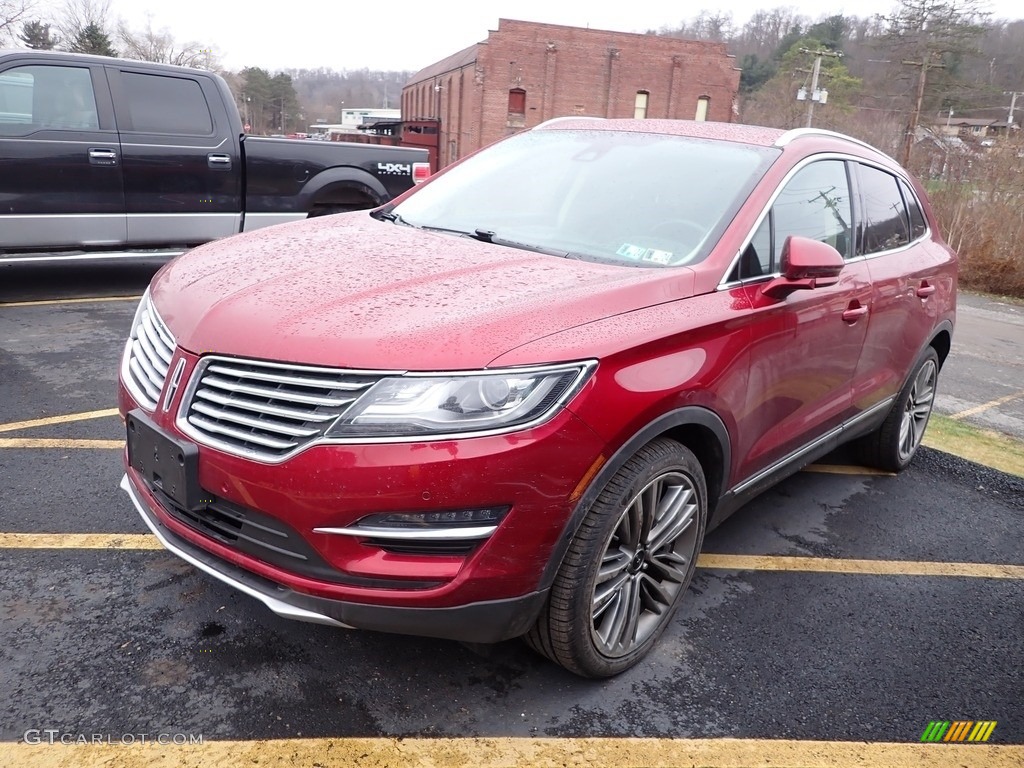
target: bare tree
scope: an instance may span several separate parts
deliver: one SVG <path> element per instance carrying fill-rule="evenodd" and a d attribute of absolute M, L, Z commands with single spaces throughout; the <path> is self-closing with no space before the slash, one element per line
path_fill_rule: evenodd
<path fill-rule="evenodd" d="M 87 34 L 87 30 L 98 30 L 106 34 L 108 27 L 110 0 L 66 0 L 58 13 L 58 19 L 56 26 L 62 39 L 68 43 L 82 38 Z"/>
<path fill-rule="evenodd" d="M 150 17 L 143 30 L 133 30 L 121 19 L 117 25 L 117 36 L 121 49 L 121 55 L 127 58 L 196 68 L 209 69 L 217 68 L 217 58 L 211 46 L 192 41 L 179 44 L 166 27 L 155 31 Z"/>
<path fill-rule="evenodd" d="M 14 40 L 21 24 L 27 20 L 34 7 L 34 0 L 0 0 L 0 43 Z"/>

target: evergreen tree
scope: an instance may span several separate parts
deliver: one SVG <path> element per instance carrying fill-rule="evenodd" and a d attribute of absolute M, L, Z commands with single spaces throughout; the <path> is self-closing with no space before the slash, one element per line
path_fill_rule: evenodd
<path fill-rule="evenodd" d="M 117 57 L 117 52 L 113 47 L 110 38 L 104 30 L 96 23 L 90 23 L 82 29 L 70 43 L 69 48 L 71 52 Z"/>
<path fill-rule="evenodd" d="M 55 48 L 58 40 L 55 36 L 51 35 L 51 26 L 40 21 L 28 21 L 23 24 L 21 33 L 18 37 L 28 48 L 36 50 L 51 50 Z"/>

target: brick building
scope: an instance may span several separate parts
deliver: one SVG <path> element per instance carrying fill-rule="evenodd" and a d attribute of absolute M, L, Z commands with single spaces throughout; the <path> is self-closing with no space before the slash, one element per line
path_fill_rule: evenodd
<path fill-rule="evenodd" d="M 554 117 L 576 115 L 622 118 L 644 117 L 731 121 L 741 73 L 722 43 L 686 40 L 648 34 L 623 33 L 501 19 L 497 31 L 490 31 L 487 40 L 471 46 L 416 73 L 403 88 L 401 108 L 403 120 L 440 119 L 439 152 L 441 167 L 491 142 Z"/>

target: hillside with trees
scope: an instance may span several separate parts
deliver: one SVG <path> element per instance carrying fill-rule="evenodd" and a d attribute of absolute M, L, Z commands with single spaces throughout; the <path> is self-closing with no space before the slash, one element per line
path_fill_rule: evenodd
<path fill-rule="evenodd" d="M 736 112 L 741 122 L 786 128 L 808 125 L 845 132 L 876 146 L 910 167 L 929 187 L 947 239 L 962 253 L 964 283 L 983 289 L 1024 296 L 1024 256 L 1018 247 L 1024 238 L 1024 154 L 1019 127 L 1024 106 L 1024 20 L 992 19 L 981 0 L 894 0 L 890 14 L 868 16 L 825 14 L 813 19 L 786 6 L 760 10 L 744 21 L 727 12 L 706 9 L 652 34 L 724 42 L 742 72 Z M 132 28 L 109 13 L 109 0 L 66 0 L 47 18 L 32 0 L 0 0 L 0 42 L 33 48 L 70 50 L 212 69 L 224 75 L 253 134 L 304 132 L 314 122 L 338 123 L 345 107 L 396 107 L 409 72 L 318 69 L 294 69 L 272 72 L 255 65 L 233 73 L 222 68 L 217 49 L 210 41 L 179 41 L 168 28 Z M 818 92 L 828 91 L 825 102 L 813 101 L 816 64 Z M 960 122 L 969 127 L 956 137 Z"/>
<path fill-rule="evenodd" d="M 980 0 L 899 0 L 889 15 L 865 17 L 833 15 L 812 19 L 785 7 L 759 11 L 741 25 L 728 13 L 704 10 L 673 28 L 650 30 L 658 34 L 724 42 L 742 70 L 737 110 L 741 122 L 785 128 L 812 126 L 844 132 L 869 142 L 910 167 L 927 185 L 947 239 L 961 253 L 963 283 L 992 292 L 1024 296 L 1024 256 L 1019 245 L 1024 239 L 1024 143 L 1019 129 L 1024 103 L 1024 21 L 992 19 Z M 809 97 L 814 63 L 821 53 L 818 86 L 827 91 L 827 102 L 816 104 L 796 97 L 801 90 Z M 957 137 L 956 124 L 966 118 L 971 127 Z"/>

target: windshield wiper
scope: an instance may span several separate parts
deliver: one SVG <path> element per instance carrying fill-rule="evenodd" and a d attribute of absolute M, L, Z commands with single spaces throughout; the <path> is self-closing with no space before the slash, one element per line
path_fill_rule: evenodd
<path fill-rule="evenodd" d="M 538 253 L 566 258 L 577 258 L 572 253 L 559 249 L 516 241 L 498 236 L 496 232 L 477 228 L 472 232 L 465 235 L 487 243 Z"/>
<path fill-rule="evenodd" d="M 579 255 L 560 249 L 516 241 L 498 236 L 494 231 L 478 228 L 472 231 L 428 225 L 417 224 L 407 221 L 398 214 L 390 210 L 385 210 L 371 214 L 376 218 L 426 231 L 446 233 L 474 239 L 491 244 L 565 258 L 580 259 Z"/>
<path fill-rule="evenodd" d="M 414 227 L 416 226 L 407 221 L 400 215 L 391 210 L 380 210 L 370 214 L 372 217 L 378 220 L 382 220 L 406 226 Z"/>

